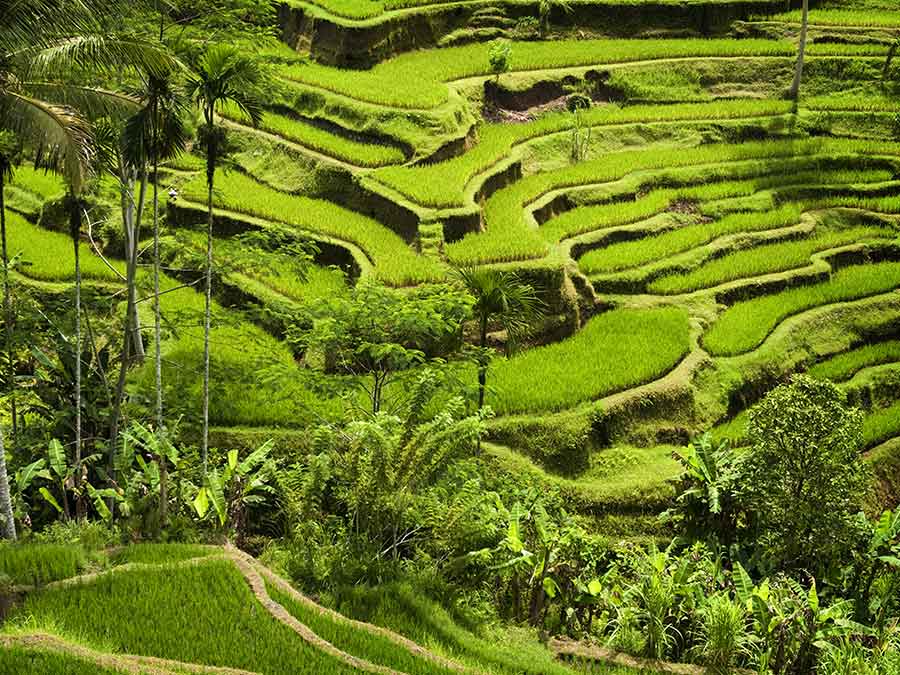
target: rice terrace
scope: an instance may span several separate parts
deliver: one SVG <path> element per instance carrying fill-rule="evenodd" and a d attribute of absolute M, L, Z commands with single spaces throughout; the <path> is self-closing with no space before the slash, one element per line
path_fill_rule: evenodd
<path fill-rule="evenodd" d="M 900 0 L 0 0 L 0 198 L 3 295 L 0 346 L 0 675 L 377 673 L 393 675 L 738 674 L 900 675 Z"/>

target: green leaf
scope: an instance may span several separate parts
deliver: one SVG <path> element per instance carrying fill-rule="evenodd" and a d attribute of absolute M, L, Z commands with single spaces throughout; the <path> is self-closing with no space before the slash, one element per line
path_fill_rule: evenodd
<path fill-rule="evenodd" d="M 228 466 L 231 471 L 233 471 L 237 468 L 238 462 L 238 451 L 235 449 L 233 449 L 228 452 L 227 457 Z"/>
<path fill-rule="evenodd" d="M 601 582 L 597 579 L 593 579 L 588 583 L 587 588 L 588 593 L 592 596 L 598 596 L 602 591 L 602 586 Z"/>
<path fill-rule="evenodd" d="M 213 470 L 208 476 L 208 494 L 209 498 L 222 526 L 225 525 L 227 518 L 227 507 L 221 480 L 216 470 Z"/>
<path fill-rule="evenodd" d="M 48 455 L 50 467 L 59 479 L 65 478 L 68 472 L 66 457 L 62 444 L 57 439 L 53 439 L 49 442 L 48 449 Z"/>
<path fill-rule="evenodd" d="M 196 512 L 200 518 L 204 518 L 209 508 L 209 501 L 206 487 L 201 487 L 198 492 L 192 503 Z"/>
<path fill-rule="evenodd" d="M 555 580 L 549 577 L 544 577 L 542 584 L 545 594 L 551 599 L 555 598 L 559 591 L 559 587 Z"/>
<path fill-rule="evenodd" d="M 44 497 L 44 499 L 56 509 L 59 514 L 63 513 L 63 509 L 56 500 L 46 487 L 41 487 L 39 490 L 39 494 Z"/>

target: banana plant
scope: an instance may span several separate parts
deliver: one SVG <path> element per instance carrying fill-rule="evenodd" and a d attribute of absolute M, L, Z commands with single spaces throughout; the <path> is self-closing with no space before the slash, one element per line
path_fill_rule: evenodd
<path fill-rule="evenodd" d="M 47 458 L 41 458 L 15 471 L 13 478 L 13 492 L 12 496 L 14 519 L 30 527 L 29 506 L 26 500 L 26 496 L 35 481 L 42 480 L 48 481 L 52 479 L 50 472 L 47 468 Z"/>
<path fill-rule="evenodd" d="M 262 504 L 275 493 L 274 482 L 277 466 L 275 462 L 270 456 L 274 441 L 268 440 L 244 459 L 240 461 L 238 450 L 232 450 L 227 453 L 226 461 L 221 470 L 217 467 L 207 473 L 205 484 L 199 488 L 193 502 L 194 509 L 201 519 L 213 512 L 221 528 L 234 533 L 236 545 L 240 546 L 246 536 L 248 509 Z"/>
<path fill-rule="evenodd" d="M 76 501 L 87 495 L 91 497 L 96 507 L 96 497 L 97 491 L 85 480 L 87 473 L 87 467 L 95 463 L 100 459 L 100 455 L 96 453 L 81 459 L 81 480 L 76 480 L 76 466 L 69 463 L 64 449 L 59 440 L 53 439 L 48 443 L 47 456 L 50 485 L 56 490 L 57 494 L 53 493 L 50 488 L 43 486 L 39 488 L 39 494 L 60 514 L 67 520 L 72 517 L 69 496 L 70 492 Z"/>

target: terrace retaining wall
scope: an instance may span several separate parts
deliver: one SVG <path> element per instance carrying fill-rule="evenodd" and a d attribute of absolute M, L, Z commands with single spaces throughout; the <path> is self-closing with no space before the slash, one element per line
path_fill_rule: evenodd
<path fill-rule="evenodd" d="M 472 27 L 474 14 L 485 4 L 445 4 L 422 8 L 418 11 L 386 13 L 383 18 L 363 22 L 316 16 L 302 7 L 280 2 L 278 9 L 282 40 L 296 49 L 307 49 L 318 62 L 350 68 L 367 68 L 398 53 L 437 46 L 443 37 L 455 31 L 462 31 Z M 791 0 L 726 0 L 700 4 L 651 3 L 579 5 L 577 11 L 570 14 L 557 7 L 551 15 L 551 24 L 561 28 L 579 28 L 596 31 L 612 37 L 632 37 L 670 32 L 689 32 L 704 36 L 727 33 L 734 21 L 748 18 L 752 14 L 784 11 L 794 4 Z M 536 6 L 499 0 L 493 4 L 504 8 L 506 16 L 512 20 L 536 16 Z"/>

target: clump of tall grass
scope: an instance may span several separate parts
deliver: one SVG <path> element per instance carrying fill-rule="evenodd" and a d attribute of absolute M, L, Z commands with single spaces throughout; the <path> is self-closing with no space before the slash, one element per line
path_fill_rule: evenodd
<path fill-rule="evenodd" d="M 703 337 L 703 345 L 712 354 L 722 356 L 736 355 L 749 351 L 760 345 L 774 328 L 784 319 L 809 309 L 833 303 L 855 300 L 889 291 L 900 286 L 900 262 L 882 263 L 849 267 L 836 272 L 828 281 L 799 287 L 737 303 L 724 312 Z"/>
<path fill-rule="evenodd" d="M 318 635 L 345 652 L 410 675 L 448 674 L 453 672 L 426 659 L 412 654 L 386 637 L 355 628 L 347 623 L 336 620 L 320 610 L 311 608 L 297 601 L 268 582 L 266 588 L 271 598 L 287 609 L 290 614 L 309 627 Z"/>
<path fill-rule="evenodd" d="M 697 651 L 701 661 L 713 675 L 726 675 L 733 672 L 735 667 L 751 653 L 751 635 L 748 630 L 746 609 L 737 601 L 733 600 L 726 594 L 720 594 L 709 597 L 700 611 L 700 643 Z"/>
<path fill-rule="evenodd" d="M 814 377 L 838 382 L 847 380 L 864 368 L 895 362 L 900 362 L 900 341 L 895 340 L 866 345 L 834 356 L 815 365 L 809 369 L 808 374 Z"/>
<path fill-rule="evenodd" d="M 580 403 L 602 397 L 658 378 L 674 367 L 690 348 L 688 313 L 681 308 L 665 307 L 652 309 L 616 309 L 593 318 L 574 336 L 562 342 L 525 351 L 509 359 L 495 360 L 490 367 L 488 381 L 494 390 L 488 397 L 488 403 L 499 413 L 540 412 L 569 409 Z"/>
<path fill-rule="evenodd" d="M 25 621 L 53 623 L 66 633 L 78 635 L 89 641 L 108 645 L 112 651 L 158 657 L 212 666 L 223 666 L 267 673 L 351 673 L 356 671 L 308 644 L 288 627 L 276 621 L 254 598 L 245 579 L 231 562 L 219 559 L 202 562 L 190 566 L 111 572 L 86 583 L 63 589 L 51 589 L 29 595 L 9 619 L 13 625 Z"/>
<path fill-rule="evenodd" d="M 83 548 L 77 545 L 14 543 L 0 544 L 0 577 L 13 585 L 42 585 L 50 582 L 72 577 L 81 573 L 88 566 L 88 557 Z"/>
<path fill-rule="evenodd" d="M 215 201 L 216 206 L 295 227 L 305 231 L 334 237 L 358 245 L 373 260 L 379 279 L 394 285 L 404 285 L 441 279 L 443 271 L 435 260 L 416 254 L 399 235 L 372 219 L 324 200 L 294 196 L 266 186 L 243 174 L 232 172 L 217 178 Z M 205 178 L 198 177 L 184 186 L 182 194 L 187 200 L 205 204 L 206 195 Z"/>
<path fill-rule="evenodd" d="M 648 288 L 651 292 L 664 294 L 688 292 L 732 281 L 791 269 L 808 265 L 812 254 L 845 245 L 876 239 L 892 239 L 896 234 L 888 228 L 857 227 L 839 231 L 824 232 L 811 238 L 763 245 L 734 252 L 712 260 L 687 273 L 668 275 L 653 281 Z"/>

